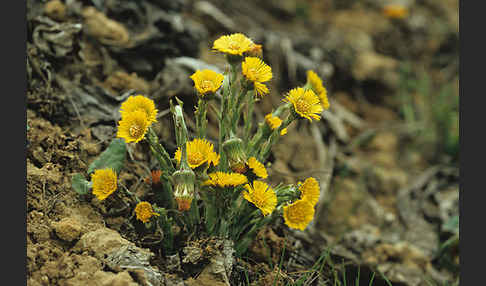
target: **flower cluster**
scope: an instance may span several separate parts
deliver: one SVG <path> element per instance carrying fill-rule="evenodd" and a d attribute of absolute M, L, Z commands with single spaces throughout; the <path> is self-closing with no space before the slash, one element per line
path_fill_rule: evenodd
<path fill-rule="evenodd" d="M 157 122 L 156 118 L 157 110 L 153 101 L 141 95 L 131 96 L 122 104 L 120 109 L 121 117 L 118 128 L 117 137 L 125 139 L 127 143 L 132 142 L 136 143 L 142 140 L 145 136 L 151 124 Z"/>
<path fill-rule="evenodd" d="M 282 135 L 287 134 L 289 124 L 299 120 L 314 122 L 320 120 L 322 112 L 329 108 L 327 91 L 318 75 L 310 69 L 307 73 L 307 82 L 303 85 L 292 89 L 282 96 L 280 104 L 276 109 L 266 115 L 262 121 L 254 124 L 254 104 L 270 93 L 270 83 L 273 77 L 271 67 L 262 60 L 263 46 L 255 43 L 243 34 L 239 33 L 220 37 L 213 44 L 213 51 L 225 54 L 229 68 L 222 74 L 208 69 L 196 70 L 190 77 L 194 84 L 196 96 L 195 123 L 194 133 L 190 133 L 186 125 L 181 101 L 177 100 L 177 106 L 170 100 L 170 109 L 174 122 L 176 147 L 169 153 L 161 143 L 151 124 L 157 123 L 157 111 L 154 101 L 142 95 L 130 96 L 120 107 L 121 119 L 118 123 L 117 137 L 124 139 L 125 144 L 146 144 L 159 165 L 145 181 L 153 187 L 153 196 L 141 199 L 129 192 L 136 204 L 134 208 L 135 217 L 148 228 L 155 227 L 150 220 L 156 220 L 163 231 L 162 246 L 169 252 L 174 249 L 173 243 L 203 232 L 207 236 L 220 236 L 234 240 L 237 254 L 242 254 L 261 227 L 276 219 L 282 219 L 288 227 L 304 231 L 314 217 L 315 207 L 319 201 L 320 189 L 318 181 L 312 176 L 296 184 L 271 186 L 267 160 L 273 147 Z M 96 170 L 92 175 L 93 194 L 103 201 L 117 189 L 117 177 L 115 171 L 109 168 Z M 207 136 L 207 111 L 215 111 L 219 132 L 217 138 Z M 178 225 L 180 239 L 174 240 L 173 225 Z"/>

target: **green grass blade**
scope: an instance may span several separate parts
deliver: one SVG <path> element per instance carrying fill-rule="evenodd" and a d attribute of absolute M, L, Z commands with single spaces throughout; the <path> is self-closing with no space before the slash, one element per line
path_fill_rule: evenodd
<path fill-rule="evenodd" d="M 370 286 L 371 286 L 374 280 L 375 274 L 375 273 L 374 271 L 370 280 L 369 285 Z"/>

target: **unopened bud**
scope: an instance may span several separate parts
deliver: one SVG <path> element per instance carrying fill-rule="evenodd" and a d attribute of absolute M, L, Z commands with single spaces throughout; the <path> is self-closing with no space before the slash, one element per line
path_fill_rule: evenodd
<path fill-rule="evenodd" d="M 175 172 L 172 177 L 174 184 L 174 197 L 178 205 L 179 211 L 186 211 L 190 209 L 191 204 L 194 197 L 194 191 L 195 175 L 193 171 L 189 169 L 190 170 L 179 170 Z"/>
<path fill-rule="evenodd" d="M 247 170 L 247 164 L 246 166 L 247 157 L 244 151 L 243 146 L 243 141 L 239 138 L 235 137 L 225 141 L 223 144 L 223 149 L 227 156 L 228 160 L 229 166 L 233 172 L 241 173 L 245 173 Z"/>

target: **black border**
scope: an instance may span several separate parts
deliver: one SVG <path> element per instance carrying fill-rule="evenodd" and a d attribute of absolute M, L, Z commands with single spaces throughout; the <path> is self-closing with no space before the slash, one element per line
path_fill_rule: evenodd
<path fill-rule="evenodd" d="M 6 284 L 19 285 L 27 285 L 27 278 L 26 203 L 26 170 L 27 134 L 26 130 L 27 118 L 26 109 L 27 103 L 27 74 L 26 70 L 27 16 L 26 1 L 13 1 L 3 6 L 2 13 L 1 30 L 3 52 L 1 73 L 2 95 L 2 105 L 5 109 L 1 113 L 3 124 L 7 129 L 2 137 L 3 145 L 2 171 L 3 175 L 2 183 L 3 205 L 1 214 L 3 225 L 2 245 L 3 249 L 3 256 L 8 265 L 5 278 L 12 281 Z"/>
<path fill-rule="evenodd" d="M 460 29 L 459 33 L 460 45 L 460 82 L 459 86 L 460 98 L 459 116 L 460 120 L 460 154 L 459 158 L 460 170 L 460 242 L 459 246 L 460 268 L 460 285 L 479 285 L 484 284 L 484 249 L 485 236 L 482 231 L 484 227 L 484 214 L 480 211 L 484 209 L 485 199 L 479 198 L 484 196 L 484 183 L 481 179 L 485 176 L 481 160 L 482 156 L 477 152 L 486 145 L 486 141 L 483 137 L 481 125 L 484 121 L 481 117 L 484 112 L 484 105 L 479 103 L 477 99 L 482 99 L 484 91 L 484 64 L 486 45 L 482 40 L 478 40 L 478 28 L 484 26 L 484 11 L 480 5 L 471 6 L 482 2 L 468 1 L 466 7 L 463 0 L 459 0 L 459 23 Z M 469 130 L 470 138 L 475 137 L 466 141 L 464 137 L 465 128 Z M 469 39 L 466 45 L 465 37 Z M 477 133 L 473 136 L 476 127 Z M 463 27 L 467 21 L 466 29 Z"/>

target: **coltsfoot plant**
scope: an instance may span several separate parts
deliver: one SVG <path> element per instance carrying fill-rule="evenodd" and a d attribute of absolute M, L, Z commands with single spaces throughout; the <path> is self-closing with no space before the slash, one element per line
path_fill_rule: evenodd
<path fill-rule="evenodd" d="M 187 129 L 181 103 L 176 97 L 177 104 L 169 103 L 175 129 L 175 138 L 178 147 L 174 154 L 169 154 L 160 142 L 152 126 L 157 123 L 157 110 L 153 101 L 144 95 L 131 96 L 120 106 L 121 119 L 118 123 L 117 137 L 90 167 L 91 181 L 87 181 L 78 173 L 73 179 L 73 188 L 80 193 L 89 194 L 89 190 L 102 202 L 118 189 L 129 192 L 125 189 L 117 188 L 117 174 L 125 157 L 126 144 L 148 144 L 152 155 L 158 161 L 160 170 L 152 174 L 153 181 L 160 185 L 152 201 L 141 201 L 135 194 L 129 193 L 133 201 L 135 217 L 153 231 L 157 229 L 164 234 L 160 244 L 166 254 L 177 250 L 175 244 L 190 238 L 205 237 L 217 237 L 233 241 L 237 255 L 243 254 L 254 239 L 259 229 L 281 216 L 289 228 L 304 230 L 314 218 L 314 211 L 320 195 L 319 182 L 312 176 L 299 183 L 289 185 L 279 184 L 274 186 L 265 181 L 268 177 L 265 164 L 273 146 L 286 134 L 288 125 L 298 120 L 318 121 L 323 110 L 329 108 L 326 88 L 317 74 L 308 70 L 306 84 L 290 90 L 282 99 L 282 103 L 254 127 L 253 105 L 269 93 L 268 83 L 272 78 L 272 68 L 262 60 L 262 46 L 255 43 L 243 34 L 238 33 L 221 37 L 214 42 L 213 50 L 224 54 L 228 64 L 227 72 L 220 74 L 211 70 L 198 70 L 190 77 L 194 83 L 197 99 L 195 114 L 195 133 L 190 135 Z M 219 135 L 214 141 L 207 136 L 207 112 L 215 112 L 218 119 Z"/>

